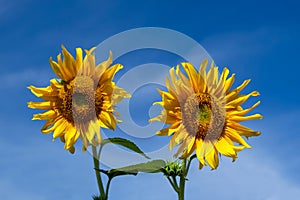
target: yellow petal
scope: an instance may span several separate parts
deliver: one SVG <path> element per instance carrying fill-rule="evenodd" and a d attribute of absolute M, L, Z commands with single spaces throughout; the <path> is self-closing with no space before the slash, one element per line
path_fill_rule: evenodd
<path fill-rule="evenodd" d="M 65 133 L 64 132 L 69 125 L 69 124 L 66 120 L 62 120 L 62 122 L 54 129 L 53 138 L 53 139 L 57 139 L 56 138 L 61 136 Z"/>
<path fill-rule="evenodd" d="M 62 59 L 61 54 L 58 54 L 57 57 L 57 62 L 59 66 L 64 66 L 63 60 Z"/>
<path fill-rule="evenodd" d="M 247 80 L 245 80 L 241 85 L 234 89 L 229 92 L 228 93 L 226 96 L 227 101 L 229 102 L 236 98 L 241 91 L 249 84 L 251 80 L 249 79 Z"/>
<path fill-rule="evenodd" d="M 175 88 L 173 87 L 173 83 L 172 85 L 168 77 L 166 77 L 166 86 L 168 90 L 168 93 L 170 93 L 170 95 L 174 97 L 175 99 L 176 97 Z"/>
<path fill-rule="evenodd" d="M 177 122 L 173 124 L 169 127 L 162 129 L 161 130 L 156 132 L 157 135 L 164 136 L 169 135 L 169 136 L 176 131 L 177 131 L 180 124 L 180 122 Z"/>
<path fill-rule="evenodd" d="M 77 70 L 76 67 L 75 61 L 72 55 L 68 52 L 66 48 L 62 45 L 62 50 L 64 57 L 63 61 L 64 65 L 65 66 L 61 66 L 63 71 L 64 71 L 65 74 L 67 79 L 66 81 L 68 81 L 72 79 L 77 75 L 76 70 Z"/>
<path fill-rule="evenodd" d="M 31 92 L 36 96 L 40 98 L 42 98 L 44 96 L 51 96 L 53 95 L 52 90 L 53 89 L 49 86 L 45 88 L 38 88 L 34 86 L 29 86 L 28 89 L 30 89 Z"/>
<path fill-rule="evenodd" d="M 97 138 L 96 139 L 98 144 L 100 144 L 102 140 L 102 138 L 100 132 L 100 126 L 101 125 L 97 126 L 96 134 Z M 96 123 L 96 122 L 95 121 L 95 123 Z M 98 123 L 97 122 L 97 124 L 98 124 Z"/>
<path fill-rule="evenodd" d="M 216 169 L 218 167 L 219 163 L 219 158 L 217 150 L 214 148 L 212 148 L 210 152 L 205 156 L 205 159 L 209 165 L 212 169 Z"/>
<path fill-rule="evenodd" d="M 181 80 L 182 80 L 185 85 L 190 87 L 191 86 L 190 83 L 189 79 L 180 71 L 180 67 L 178 64 L 176 67 L 176 73 Z"/>
<path fill-rule="evenodd" d="M 46 121 L 46 122 L 41 129 L 42 130 L 43 130 L 47 129 L 55 123 L 59 118 L 53 118 L 55 119 L 50 119 Z"/>
<path fill-rule="evenodd" d="M 86 55 L 91 55 L 93 52 L 94 54 L 94 52 L 96 48 L 97 47 L 93 47 L 89 49 L 90 50 L 85 49 Z"/>
<path fill-rule="evenodd" d="M 112 60 L 113 56 L 111 51 L 110 50 L 109 58 L 105 61 L 97 65 L 95 69 L 96 74 L 94 75 L 96 75 L 95 79 L 97 80 L 101 80 L 100 79 L 106 69 L 112 64 Z"/>
<path fill-rule="evenodd" d="M 116 128 L 116 123 L 117 125 L 116 119 L 112 112 L 107 112 L 110 118 L 110 123 L 112 127 L 112 130 L 115 130 Z"/>
<path fill-rule="evenodd" d="M 254 104 L 254 105 L 247 109 L 241 110 L 235 110 L 228 112 L 228 115 L 232 116 L 235 115 L 244 115 L 248 113 L 258 106 L 260 103 L 260 101 L 258 101 L 258 102 Z"/>
<path fill-rule="evenodd" d="M 51 102 L 47 101 L 48 102 L 28 102 L 28 106 L 29 108 L 38 109 L 47 110 L 51 109 L 52 105 L 51 107 Z"/>
<path fill-rule="evenodd" d="M 228 92 L 232 86 L 234 82 L 235 78 L 235 74 L 231 74 L 233 75 L 228 79 L 225 81 L 225 85 L 224 89 L 225 93 L 229 93 Z"/>
<path fill-rule="evenodd" d="M 224 68 L 221 75 L 220 81 L 219 81 L 217 86 L 216 88 L 215 95 L 218 97 L 224 96 L 226 95 L 226 91 L 225 88 L 227 76 L 229 75 L 229 70 L 226 68 Z"/>
<path fill-rule="evenodd" d="M 32 120 L 46 120 L 54 118 L 57 116 L 56 112 L 52 110 L 48 110 L 50 111 L 47 111 L 43 113 L 38 114 L 34 114 Z"/>
<path fill-rule="evenodd" d="M 47 134 L 52 132 L 56 130 L 56 128 L 57 128 L 66 120 L 62 118 L 59 118 L 55 123 L 53 126 L 48 129 L 44 129 L 40 130 L 43 131 L 41 132 Z"/>
<path fill-rule="evenodd" d="M 173 92 L 174 92 L 173 96 L 177 98 L 185 98 L 183 97 L 182 96 L 182 95 L 180 91 L 182 90 L 181 86 L 185 86 L 183 84 L 179 85 L 181 84 L 179 83 L 183 81 L 178 80 L 176 75 L 174 67 L 170 69 L 169 72 L 171 79 L 171 80 L 173 84 L 174 88 Z"/>
<path fill-rule="evenodd" d="M 111 113 L 104 111 L 103 110 L 100 114 L 99 120 L 98 120 L 100 124 L 101 127 L 107 128 L 113 130 L 117 129 L 116 128 L 116 122 L 114 117 Z"/>
<path fill-rule="evenodd" d="M 64 148 L 68 150 L 74 145 L 75 141 L 74 141 L 76 134 L 77 130 L 73 126 L 69 126 L 69 130 L 66 130 L 67 133 L 65 135 L 65 144 Z"/>
<path fill-rule="evenodd" d="M 208 71 L 207 78 L 208 92 L 210 93 L 214 93 L 215 90 L 217 85 L 218 79 L 218 68 L 214 66 L 214 61 L 212 61 L 210 70 Z"/>
<path fill-rule="evenodd" d="M 218 142 L 217 141 L 215 145 L 217 150 L 222 154 L 229 157 L 237 157 L 236 153 L 233 148 L 232 145 L 231 145 L 222 137 L 221 137 Z"/>
<path fill-rule="evenodd" d="M 205 166 L 206 164 L 204 159 L 203 146 L 204 143 L 202 139 L 196 139 L 196 155 L 202 166 L 204 165 Z"/>
<path fill-rule="evenodd" d="M 200 68 L 198 74 L 198 82 L 199 92 L 207 92 L 207 88 L 206 73 L 206 68 L 208 63 L 208 59 L 204 59 L 200 66 Z"/>
<path fill-rule="evenodd" d="M 131 95 L 122 88 L 120 88 L 116 86 L 115 86 L 113 90 L 112 101 L 112 103 L 113 105 L 118 103 L 124 98 L 131 98 Z"/>
<path fill-rule="evenodd" d="M 56 62 L 52 60 L 52 57 L 50 57 L 49 62 L 52 69 L 57 76 L 61 79 L 66 81 L 67 78 L 65 74 L 63 74 L 63 73 L 60 66 Z"/>
<path fill-rule="evenodd" d="M 83 146 L 82 147 L 82 151 L 85 152 L 89 144 L 88 140 L 87 142 L 87 137 L 85 136 L 85 132 L 80 134 L 80 138 L 82 142 Z"/>
<path fill-rule="evenodd" d="M 89 122 L 87 132 L 86 130 L 85 135 L 90 143 L 91 142 L 92 142 L 93 139 L 95 134 L 95 130 L 92 122 Z"/>
<path fill-rule="evenodd" d="M 182 146 L 186 146 L 186 147 L 183 151 L 183 155 L 182 153 L 181 158 L 186 158 L 190 156 L 194 151 L 196 147 L 196 137 L 191 135 L 189 136 L 185 139 L 183 143 L 185 144 Z"/>
<path fill-rule="evenodd" d="M 240 122 L 250 120 L 262 119 L 263 117 L 262 115 L 258 114 L 252 114 L 254 115 L 246 116 L 233 116 L 229 119 L 236 122 Z"/>
<path fill-rule="evenodd" d="M 229 127 L 226 127 L 226 135 L 233 141 L 245 146 L 247 148 L 251 148 L 251 146 L 247 144 L 247 143 L 237 132 L 237 131 Z"/>
<path fill-rule="evenodd" d="M 75 67 L 74 71 L 76 75 L 82 66 L 83 57 L 82 53 L 82 49 L 80 48 L 76 48 L 76 59 L 75 64 L 76 62 Z"/>
<path fill-rule="evenodd" d="M 80 73 L 86 76 L 94 76 L 95 74 L 95 70 L 96 62 L 94 52 L 93 53 L 94 48 L 93 47 L 90 51 L 86 50 L 84 51 L 86 51 L 86 55 L 83 61 L 83 65 L 80 71 Z"/>
<path fill-rule="evenodd" d="M 185 158 L 189 156 L 192 152 L 191 150 L 193 150 L 195 138 L 194 136 L 187 136 L 183 141 L 181 145 L 174 156 L 174 157 L 178 157 L 179 154 L 182 153 L 181 158 Z"/>
<path fill-rule="evenodd" d="M 170 141 L 169 148 L 172 149 L 173 149 L 174 146 L 180 143 L 188 137 L 188 133 L 186 131 L 183 126 L 180 126 L 179 128 L 172 137 Z"/>
<path fill-rule="evenodd" d="M 259 136 L 261 133 L 257 131 L 255 131 L 245 126 L 241 125 L 238 123 L 233 121 L 229 121 L 227 124 L 227 126 L 235 130 L 242 136 L 250 137 L 253 136 Z"/>
<path fill-rule="evenodd" d="M 198 83 L 197 79 L 198 77 L 197 73 L 198 74 L 194 67 L 191 63 L 182 63 L 182 65 L 188 76 L 190 81 L 190 83 L 196 93 L 198 93 L 199 92 L 198 87 Z"/>
<path fill-rule="evenodd" d="M 117 72 L 124 67 L 120 64 L 115 64 L 117 65 L 114 65 L 104 72 L 102 76 L 101 77 L 99 82 L 102 83 L 108 80 L 112 81 L 111 80 L 115 77 L 114 76 L 116 73 Z"/>
<path fill-rule="evenodd" d="M 226 97 L 227 101 L 226 107 L 227 106 L 237 106 L 242 104 L 249 99 L 249 97 L 253 96 L 257 96 L 260 94 L 256 91 L 254 91 L 247 95 L 242 95 L 233 100 L 232 98 L 228 97 Z"/>

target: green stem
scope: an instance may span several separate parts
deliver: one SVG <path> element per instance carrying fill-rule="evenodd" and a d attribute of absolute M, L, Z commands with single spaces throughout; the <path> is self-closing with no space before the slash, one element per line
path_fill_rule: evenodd
<path fill-rule="evenodd" d="M 191 156 L 188 160 L 188 163 L 186 173 L 187 173 L 188 173 L 191 163 L 194 158 L 196 158 L 196 155 Z M 186 174 L 186 175 L 187 175 L 187 174 Z"/>
<path fill-rule="evenodd" d="M 177 181 L 176 176 L 172 176 L 172 177 L 174 184 L 175 185 L 177 190 L 174 191 L 178 192 L 179 191 L 179 187 Z"/>
<path fill-rule="evenodd" d="M 93 157 L 94 165 L 97 181 L 100 194 L 101 198 L 107 199 L 107 197 L 104 191 L 103 183 L 102 182 L 101 175 L 99 169 L 100 169 L 100 164 L 99 159 L 100 161 L 100 155 L 97 154 L 97 150 L 95 146 L 92 146 Z M 96 170 L 97 168 L 98 170 Z"/>
<path fill-rule="evenodd" d="M 179 200 L 184 200 L 184 198 L 185 185 L 186 177 L 187 173 L 186 162 L 188 160 L 184 159 L 182 161 L 182 172 L 180 178 L 178 197 Z"/>
<path fill-rule="evenodd" d="M 106 194 L 105 198 L 108 199 L 109 189 L 112 178 L 109 177 L 108 180 L 106 187 Z"/>
<path fill-rule="evenodd" d="M 169 176 L 167 178 L 174 190 L 178 193 L 179 191 L 178 185 L 174 182 L 173 183 Z"/>

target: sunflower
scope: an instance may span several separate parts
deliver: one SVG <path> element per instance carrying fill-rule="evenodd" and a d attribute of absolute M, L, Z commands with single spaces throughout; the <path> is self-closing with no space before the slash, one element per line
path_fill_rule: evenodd
<path fill-rule="evenodd" d="M 81 48 L 76 48 L 76 59 L 62 46 L 63 59 L 60 53 L 57 57 L 57 62 L 50 57 L 50 64 L 53 70 L 60 80 L 55 79 L 51 79 L 49 87 L 41 88 L 33 86 L 28 87 L 32 93 L 43 100 L 42 102 L 28 102 L 28 107 L 31 108 L 45 110 L 45 112 L 38 114 L 34 114 L 33 120 L 47 120 L 41 130 L 45 134 L 53 132 L 53 140 L 59 137 L 61 141 L 65 143 L 64 148 L 72 153 L 75 151 L 74 145 L 79 137 L 83 144 L 83 150 L 85 151 L 88 145 L 96 146 L 101 142 L 100 127 L 111 129 L 115 129 L 118 121 L 115 116 L 115 104 L 125 98 L 130 98 L 129 94 L 121 88 L 117 87 L 112 80 L 116 72 L 120 70 L 123 66 L 119 64 L 111 66 L 112 62 L 112 55 L 111 51 L 108 60 L 96 65 L 95 56 L 93 52 L 95 48 L 89 50 L 85 50 L 85 56 L 83 59 L 83 52 Z"/>
<path fill-rule="evenodd" d="M 218 66 L 217 68 L 212 61 L 210 69 L 206 71 L 208 60 L 206 59 L 201 64 L 199 71 L 197 72 L 192 64 L 188 63 L 181 63 L 186 75 L 181 70 L 179 66 L 170 69 L 170 75 L 171 81 L 167 76 L 166 81 L 167 91 L 158 90 L 162 98 L 162 102 L 154 102 L 164 108 L 160 115 L 149 120 L 151 122 L 156 121 L 163 122 L 170 125 L 156 133 L 159 135 L 165 135 L 172 136 L 169 145 L 170 149 L 177 145 L 180 145 L 175 157 L 181 154 L 181 158 L 185 159 L 195 152 L 199 162 L 199 169 L 208 164 L 212 169 L 216 169 L 219 164 L 219 157 L 221 154 L 232 158 L 234 162 L 237 157 L 237 153 L 245 148 L 251 148 L 249 144 L 245 141 L 244 137 L 257 136 L 261 134 L 239 123 L 247 120 L 260 119 L 263 117 L 259 114 L 244 116 L 260 104 L 260 100 L 248 108 L 244 109 L 241 105 L 245 102 L 252 96 L 258 96 L 259 92 L 255 91 L 245 95 L 240 93 L 251 80 L 246 80 L 238 87 L 231 89 L 234 82 L 235 73 L 228 78 L 229 70 L 225 67 L 219 78 Z"/>

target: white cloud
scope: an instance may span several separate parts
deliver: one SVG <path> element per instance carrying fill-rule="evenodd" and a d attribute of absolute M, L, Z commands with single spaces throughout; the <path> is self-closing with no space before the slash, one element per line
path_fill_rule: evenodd
<path fill-rule="evenodd" d="M 96 183 L 92 167 L 92 162 L 91 157 L 78 151 L 74 156 L 70 155 L 63 149 L 63 145 L 58 141 L 51 143 L 51 135 L 34 135 L 39 133 L 36 126 L 30 127 L 20 124 L 19 128 L 10 129 L 10 136 L 6 135 L 1 135 L 0 142 L 0 155 L 1 159 L 0 164 L 1 168 L 0 175 L 0 199 L 24 199 L 28 200 L 61 199 L 68 197 L 80 200 L 84 198 L 89 198 L 93 193 L 97 193 Z M 193 163 L 187 184 L 186 197 L 189 200 L 196 200 L 201 199 L 212 200 L 217 199 L 230 200 L 234 199 L 243 200 L 269 200 L 296 199 L 300 194 L 300 186 L 287 177 L 283 175 L 281 169 L 286 164 L 282 160 L 278 160 L 272 153 L 266 153 L 254 147 L 253 149 L 242 151 L 235 163 L 231 163 L 230 158 L 222 157 L 219 168 L 214 171 L 210 171 L 208 167 L 201 171 L 197 171 L 197 161 Z M 110 200 L 129 199 L 141 199 L 145 200 L 162 199 L 175 199 L 176 195 L 169 185 L 166 179 L 161 175 L 142 174 L 142 175 L 118 178 L 113 181 L 111 187 Z M 16 133 L 22 133 L 22 135 L 26 135 L 27 139 L 21 142 L 12 139 L 13 136 L 22 137 Z M 8 132 L 9 125 L 4 126 L 4 132 Z M 80 183 L 80 190 L 74 190 L 78 185 Z M 22 166 L 20 169 L 15 166 Z M 73 190 L 72 194 L 67 193 Z"/>
<path fill-rule="evenodd" d="M 18 126 L 13 125 L 3 119 L 0 119 L 0 124 L 2 128 L 2 132 L 0 136 L 0 199 L 48 200 L 57 199 L 72 199 L 76 200 L 89 199 L 95 193 L 97 193 L 96 181 L 93 169 L 92 158 L 89 153 L 82 153 L 80 146 L 74 155 L 63 149 L 63 144 L 59 140 L 52 142 L 52 135 L 43 135 L 39 130 L 41 125 L 27 120 L 29 124 L 24 123 L 25 120 L 18 122 Z"/>
<path fill-rule="evenodd" d="M 33 138 L 35 133 L 40 134 L 37 127 L 25 126 L 21 124 L 14 126 L 6 123 L 4 119 L 1 123 L 4 132 L 8 132 L 13 134 L 1 135 L 0 140 L 0 155 L 1 159 L 0 164 L 1 168 L 0 173 L 0 199 L 16 199 L 20 198 L 33 200 L 38 199 L 61 199 L 66 196 L 66 192 L 76 188 L 78 183 L 86 182 L 80 189 L 72 193 L 72 199 L 82 200 L 84 196 L 88 198 L 97 190 L 90 157 L 84 158 L 79 150 L 77 154 L 73 156 L 64 153 L 63 146 L 59 141 L 51 143 L 51 136 L 38 135 L 45 140 L 23 140 L 17 144 L 6 142 L 13 138 L 22 137 Z M 187 200 L 205 199 L 207 200 L 214 199 L 233 200 L 231 199 L 246 200 L 269 200 L 296 199 L 300 194 L 299 181 L 297 184 L 283 173 L 282 168 L 286 169 L 286 160 L 278 160 L 278 156 L 273 151 L 260 148 L 254 148 L 240 153 L 240 155 L 236 163 L 231 163 L 229 159 L 223 156 L 218 170 L 212 172 L 207 168 L 202 171 L 197 171 L 196 161 L 192 167 L 187 186 Z M 176 195 L 172 190 L 165 178 L 161 175 L 140 175 L 137 177 L 131 177 L 117 178 L 112 182 L 111 200 L 128 199 L 138 199 L 143 198 L 143 200 L 164 199 L 175 199 Z M 292 113 L 288 112 L 274 118 L 269 119 L 270 124 L 264 121 L 264 125 L 268 127 L 260 138 L 265 142 L 271 137 L 269 133 L 275 134 L 277 137 L 282 130 L 281 124 L 274 124 L 273 121 L 279 121 L 291 128 L 297 122 L 298 110 Z M 46 76 L 44 80 L 49 81 L 49 74 L 29 70 L 5 76 L 2 76 L 6 81 L 25 83 L 29 81 L 36 80 L 36 77 Z M 25 188 L 20 189 L 20 179 L 27 179 Z M 263 148 L 275 149 L 269 142 Z M 17 163 L 22 163 L 22 169 L 15 168 Z M 48 180 L 42 183 L 38 181 L 42 180 Z M 23 135 L 14 135 L 19 132 Z M 281 147 L 282 151 L 289 152 Z M 42 168 L 39 163 L 44 163 Z M 277 144 L 273 137 L 273 141 Z M 32 191 L 36 189 L 36 193 Z"/>
<path fill-rule="evenodd" d="M 254 151 L 245 153 L 235 163 L 231 163 L 228 158 L 223 158 L 219 167 L 216 171 L 212 171 L 207 168 L 201 171 L 197 170 L 197 165 L 195 161 L 188 176 L 189 181 L 187 182 L 186 191 L 186 199 L 191 200 L 196 200 L 200 199 L 213 200 L 217 199 L 228 200 L 236 199 L 241 200 L 270 200 L 297 199 L 300 194 L 300 187 L 287 179 L 282 175 L 277 167 L 279 165 L 278 161 L 273 162 L 269 159 L 270 155 L 261 155 L 261 153 L 256 151 L 254 154 Z M 138 199 L 143 198 L 143 200 L 164 199 L 177 199 L 176 194 L 171 188 L 171 187 L 163 175 L 140 175 L 137 177 L 119 179 L 114 182 L 111 196 L 111 200 L 117 200 L 124 196 L 129 197 L 125 199 Z"/>
<path fill-rule="evenodd" d="M 265 155 L 253 149 L 248 152 L 243 153 L 238 160 L 234 163 L 229 162 L 229 159 L 226 158 L 222 160 L 218 170 L 214 171 L 205 170 L 201 171 L 193 170 L 189 177 L 191 181 L 188 186 L 188 200 L 199 199 L 200 194 L 204 199 L 221 199 L 258 200 L 267 200 L 296 199 L 300 194 L 300 186 L 292 182 L 281 174 L 278 166 L 282 164 L 277 161 L 272 160 L 272 155 Z"/>

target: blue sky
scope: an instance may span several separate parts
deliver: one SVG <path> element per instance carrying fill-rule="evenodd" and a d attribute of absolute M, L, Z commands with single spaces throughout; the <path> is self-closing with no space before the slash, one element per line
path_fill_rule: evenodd
<path fill-rule="evenodd" d="M 214 171 L 207 169 L 198 172 L 195 162 L 190 173 L 186 198 L 190 200 L 203 199 L 279 200 L 284 199 L 296 199 L 300 194 L 300 159 L 297 152 L 300 139 L 299 132 L 300 100 L 298 78 L 300 72 L 298 57 L 300 42 L 299 14 L 298 9 L 300 5 L 297 1 L 198 1 L 135 1 L 68 1 L 0 0 L 0 26 L 1 48 L 0 59 L 1 75 L 0 124 L 2 128 L 0 136 L 0 199 L 50 200 L 55 199 L 72 199 L 76 200 L 89 199 L 91 195 L 97 193 L 96 181 L 93 173 L 92 159 L 90 154 L 77 151 L 73 156 L 64 150 L 62 144 L 58 141 L 52 142 L 51 135 L 43 135 L 39 130 L 44 122 L 34 122 L 30 120 L 34 111 L 27 108 L 25 103 L 35 98 L 25 87 L 29 85 L 46 86 L 50 78 L 55 77 L 48 63 L 49 56 L 57 56 L 62 43 L 71 51 L 76 47 L 89 48 L 120 32 L 134 28 L 154 26 L 172 29 L 186 34 L 201 44 L 221 68 L 228 66 L 232 72 L 237 74 L 236 82 L 240 83 L 250 77 L 252 81 L 245 91 L 257 90 L 262 94 L 259 98 L 263 102 L 256 110 L 264 115 L 264 120 L 246 123 L 251 127 L 262 131 L 262 136 L 248 140 L 253 148 L 240 153 L 237 161 L 232 164 L 228 158 L 223 157 L 218 170 Z M 136 177 L 117 178 L 112 184 L 110 200 L 127 199 L 176 199 L 175 194 L 162 176 L 142 174 Z M 153 50 L 142 52 L 134 52 L 117 60 L 126 66 L 116 78 L 120 77 L 132 68 L 140 64 L 152 62 L 160 62 L 168 66 L 176 65 L 181 59 L 169 53 Z M 145 125 L 149 117 L 139 110 L 147 111 L 152 102 L 159 99 L 154 86 L 145 86 L 137 91 L 133 97 L 137 106 L 132 108 L 132 117 L 139 125 Z M 151 94 L 151 98 L 140 98 L 144 94 Z M 155 138 L 150 139 L 155 142 Z"/>

